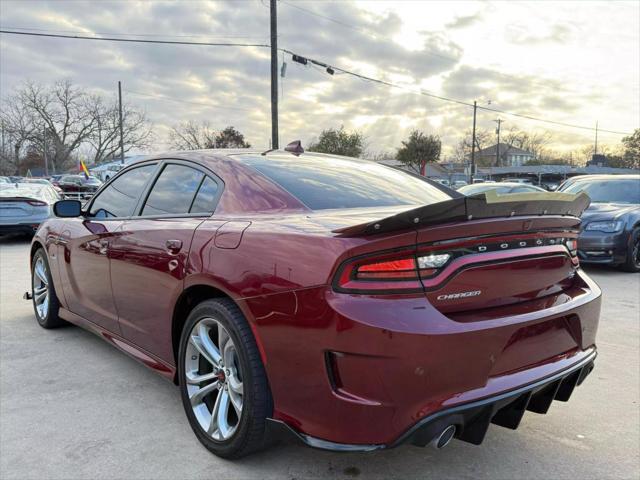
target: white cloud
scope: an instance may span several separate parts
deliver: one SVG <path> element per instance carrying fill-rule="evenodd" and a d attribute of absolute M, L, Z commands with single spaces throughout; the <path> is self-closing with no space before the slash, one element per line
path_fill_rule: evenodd
<path fill-rule="evenodd" d="M 309 2 L 293 4 L 338 21 L 334 23 L 279 2 L 279 45 L 290 50 L 375 77 L 429 89 L 435 93 L 467 101 L 492 99 L 494 107 L 572 123 L 592 125 L 597 118 L 605 129 L 630 131 L 640 124 L 640 28 L 638 3 L 582 3 L 578 10 L 571 1 L 540 4 L 523 2 Z M 188 119 L 207 120 L 218 129 L 230 124 L 242 130 L 253 145 L 267 146 L 269 137 L 269 58 L 267 49 L 150 45 L 22 37 L 4 35 L 0 37 L 0 87 L 4 96 L 26 79 L 47 83 L 63 77 L 96 92 L 114 93 L 118 80 L 122 80 L 127 101 L 144 107 L 162 134 L 168 126 Z M 341 75 L 329 76 L 323 69 L 295 64 L 285 55 L 289 67 L 281 86 L 281 144 L 300 137 L 306 144 L 324 128 L 343 125 L 362 129 L 372 150 L 393 150 L 412 128 L 419 128 L 441 135 L 448 152 L 471 123 L 471 109 Z M 206 2 L 162 1 L 156 2 L 8 1 L 2 1 L 2 27 L 23 27 L 105 34 L 145 34 L 137 38 L 161 38 L 268 43 L 268 10 L 259 0 Z M 576 146 L 589 138 L 584 132 L 508 118 L 509 123 L 524 128 L 545 128 L 556 133 L 558 147 Z M 134 95 L 130 91 L 200 103 L 232 107 L 227 109 Z M 494 115 L 481 111 L 479 123 L 490 127 Z M 618 136 L 604 137 L 606 141 L 618 141 Z"/>

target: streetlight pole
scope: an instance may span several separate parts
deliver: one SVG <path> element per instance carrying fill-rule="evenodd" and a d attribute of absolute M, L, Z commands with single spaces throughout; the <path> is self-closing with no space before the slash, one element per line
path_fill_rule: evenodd
<path fill-rule="evenodd" d="M 123 127 L 123 121 L 122 100 L 121 85 L 121 81 L 118 81 L 118 88 L 119 110 L 119 120 L 120 142 L 121 162 L 123 165 L 125 161 L 124 154 L 124 150 Z"/>
<path fill-rule="evenodd" d="M 470 179 L 469 184 L 473 184 L 473 178 L 475 174 L 475 157 L 476 135 L 476 123 L 477 105 L 477 101 L 474 101 L 473 117 L 472 140 L 471 158 Z"/>
<path fill-rule="evenodd" d="M 499 118 L 493 121 L 497 123 L 497 126 L 496 131 L 497 135 L 496 156 L 496 166 L 500 166 L 500 132 L 501 124 L 503 120 Z"/>
<path fill-rule="evenodd" d="M 278 52 L 277 45 L 277 0 L 270 0 L 270 36 L 271 58 L 271 112 L 272 134 L 271 149 L 279 149 L 278 130 L 278 61 L 277 56 Z"/>
<path fill-rule="evenodd" d="M 43 150 L 44 166 L 45 176 L 48 177 L 48 169 L 47 148 L 47 144 L 46 127 L 46 123 L 43 128 Z"/>

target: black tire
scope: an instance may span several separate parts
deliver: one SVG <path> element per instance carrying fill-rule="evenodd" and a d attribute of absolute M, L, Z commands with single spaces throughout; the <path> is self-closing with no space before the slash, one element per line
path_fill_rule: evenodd
<path fill-rule="evenodd" d="M 252 332 L 243 314 L 234 302 L 229 299 L 212 299 L 201 302 L 189 314 L 181 335 L 178 359 L 178 377 L 183 404 L 189 423 L 200 442 L 210 451 L 218 456 L 230 459 L 239 458 L 263 448 L 265 444 L 266 419 L 272 415 L 272 399 L 265 370 Z M 192 408 L 187 389 L 185 359 L 191 333 L 196 323 L 205 318 L 218 320 L 224 327 L 237 348 L 239 364 L 242 373 L 244 389 L 242 413 L 233 436 L 225 441 L 216 440 L 202 428 Z"/>
<path fill-rule="evenodd" d="M 629 239 L 627 251 L 627 256 L 625 262 L 620 267 L 623 271 L 630 272 L 640 272 L 640 228 L 636 227 L 631 233 Z"/>
<path fill-rule="evenodd" d="M 35 317 L 40 326 L 46 329 L 58 328 L 68 323 L 59 317 L 60 304 L 55 291 L 47 256 L 43 248 L 39 248 L 33 256 L 31 267 L 31 291 Z M 47 279 L 48 301 L 48 306 L 42 313 L 38 312 L 34 278 L 36 266 L 40 260 L 45 268 L 45 275 Z"/>

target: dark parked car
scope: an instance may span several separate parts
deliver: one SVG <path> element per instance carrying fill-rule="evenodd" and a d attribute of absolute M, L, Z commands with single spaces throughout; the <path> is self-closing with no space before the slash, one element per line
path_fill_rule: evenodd
<path fill-rule="evenodd" d="M 529 184 L 521 183 L 499 182 L 486 182 L 484 183 L 478 183 L 464 186 L 458 189 L 458 192 L 468 196 L 480 194 L 492 190 L 499 194 L 526 193 L 533 193 L 537 192 L 546 193 L 545 189 Z"/>
<path fill-rule="evenodd" d="M 65 197 L 80 199 L 87 198 L 94 194 L 103 183 L 97 178 L 93 176 L 86 177 L 83 175 L 63 175 L 53 184 L 61 189 Z"/>
<path fill-rule="evenodd" d="M 371 162 L 327 155 L 240 151 L 179 153 L 142 161 L 123 169 L 84 206 L 71 199 L 56 203 L 57 218 L 40 227 L 31 248 L 33 306 L 40 326 L 51 329 L 67 321 L 87 328 L 179 385 L 187 417 L 198 439 L 211 451 L 223 457 L 240 457 L 286 433 L 313 447 L 343 451 L 367 451 L 405 444 L 444 446 L 453 438 L 480 445 L 491 423 L 515 430 L 526 410 L 545 414 L 554 400 L 565 401 L 593 368 L 601 294 L 597 285 L 579 268 L 575 244 L 587 196 L 547 197 L 528 202 L 466 197 L 438 184 Z"/>
<path fill-rule="evenodd" d="M 568 184 L 561 187 L 562 191 L 570 193 L 585 192 L 591 198 L 591 206 L 582 214 L 583 224 L 578 243 L 579 254 L 582 262 L 614 265 L 628 272 L 640 272 L 640 175 L 591 175 L 576 178 Z"/>

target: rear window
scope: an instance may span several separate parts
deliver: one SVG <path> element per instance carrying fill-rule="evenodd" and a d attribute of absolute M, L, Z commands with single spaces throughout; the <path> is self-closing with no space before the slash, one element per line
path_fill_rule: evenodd
<path fill-rule="evenodd" d="M 280 158 L 269 155 L 267 156 L 239 156 L 244 163 L 254 168 L 296 197 L 307 206 L 314 210 L 393 206 L 400 205 L 426 205 L 448 200 L 452 197 L 436 187 L 421 179 L 404 172 L 372 162 L 329 157 L 309 156 Z"/>

